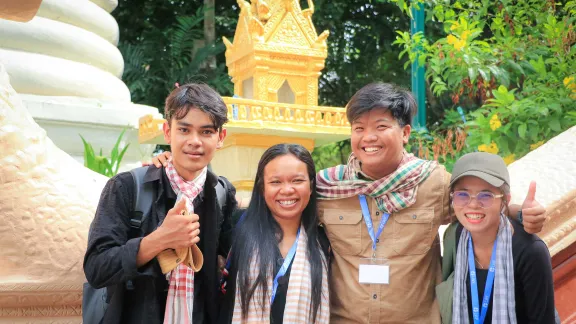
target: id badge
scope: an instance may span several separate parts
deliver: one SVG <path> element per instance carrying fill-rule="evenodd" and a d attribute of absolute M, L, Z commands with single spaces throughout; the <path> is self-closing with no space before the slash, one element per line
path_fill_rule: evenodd
<path fill-rule="evenodd" d="M 364 258 L 360 260 L 359 271 L 359 282 L 365 284 L 389 284 L 390 268 L 389 264 L 387 259 L 379 258 Z"/>

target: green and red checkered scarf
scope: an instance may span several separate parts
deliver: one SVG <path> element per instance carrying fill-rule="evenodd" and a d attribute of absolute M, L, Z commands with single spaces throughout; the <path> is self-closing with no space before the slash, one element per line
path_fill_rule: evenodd
<path fill-rule="evenodd" d="M 357 157 L 351 154 L 347 164 L 325 169 L 319 172 L 316 177 L 317 191 L 319 198 L 324 200 L 341 199 L 363 194 L 375 198 L 379 209 L 384 212 L 389 213 L 397 212 L 414 204 L 416 200 L 418 185 L 428 177 L 438 164 L 436 161 L 422 160 L 404 151 L 403 159 L 397 169 L 392 173 L 378 180 L 372 180 L 362 175 L 361 164 Z"/>

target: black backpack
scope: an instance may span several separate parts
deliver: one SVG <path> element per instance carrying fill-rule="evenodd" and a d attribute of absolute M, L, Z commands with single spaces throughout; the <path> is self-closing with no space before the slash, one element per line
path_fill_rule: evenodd
<path fill-rule="evenodd" d="M 130 224 L 134 238 L 141 234 L 140 231 L 142 225 L 151 212 L 154 195 L 154 188 L 152 182 L 144 183 L 144 178 L 149 166 L 145 166 L 130 171 L 133 177 L 136 190 L 135 191 L 134 208 L 130 220 Z M 83 286 L 82 310 L 83 324 L 102 324 L 104 316 L 112 297 L 115 293 L 109 291 L 114 287 L 108 287 L 97 289 L 93 288 L 87 281 Z M 225 181 L 219 178 L 216 188 L 215 186 L 218 203 L 223 212 L 226 206 L 226 196 L 227 186 Z M 126 284 L 126 289 L 134 288 L 132 282 L 128 281 Z"/>

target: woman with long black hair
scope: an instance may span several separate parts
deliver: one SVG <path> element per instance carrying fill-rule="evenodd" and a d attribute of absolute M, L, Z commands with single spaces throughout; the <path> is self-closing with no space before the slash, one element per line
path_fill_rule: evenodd
<path fill-rule="evenodd" d="M 328 239 L 318 225 L 315 186 L 315 167 L 310 153 L 301 145 L 291 144 L 278 144 L 268 149 L 262 156 L 258 165 L 254 188 L 248 209 L 237 226 L 235 237 L 228 263 L 229 272 L 226 282 L 226 291 L 221 310 L 220 323 L 329 323 L 329 296 L 327 280 L 328 272 L 329 246 Z"/>

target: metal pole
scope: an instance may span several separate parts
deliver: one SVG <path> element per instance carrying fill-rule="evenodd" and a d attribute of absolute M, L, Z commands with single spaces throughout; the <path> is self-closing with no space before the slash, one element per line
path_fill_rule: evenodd
<path fill-rule="evenodd" d="M 419 66 L 418 57 L 415 60 L 412 64 L 411 72 L 412 90 L 418 106 L 418 112 L 413 121 L 413 127 L 417 130 L 426 130 L 426 100 L 425 77 L 425 70 L 423 66 Z M 417 9 L 412 6 L 411 33 L 413 35 L 418 32 L 424 33 L 425 17 L 424 3 L 420 3 Z"/>

